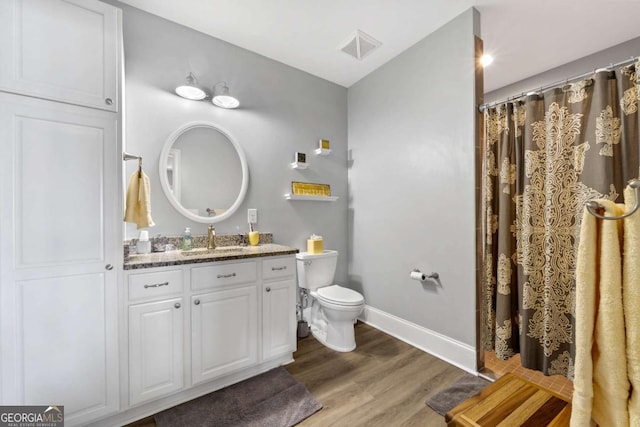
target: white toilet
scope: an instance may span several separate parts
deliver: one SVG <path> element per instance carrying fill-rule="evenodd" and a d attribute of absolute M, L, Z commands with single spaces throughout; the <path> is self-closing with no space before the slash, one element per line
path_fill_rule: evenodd
<path fill-rule="evenodd" d="M 315 254 L 304 252 L 296 254 L 297 262 L 298 283 L 300 288 L 307 289 L 312 299 L 311 303 L 310 326 L 313 336 L 326 346 L 336 351 L 347 352 L 354 350 L 356 346 L 354 334 L 354 324 L 358 315 L 362 312 L 365 305 L 363 295 L 353 290 L 332 284 L 337 264 L 338 251 L 326 250 L 321 253 Z"/>

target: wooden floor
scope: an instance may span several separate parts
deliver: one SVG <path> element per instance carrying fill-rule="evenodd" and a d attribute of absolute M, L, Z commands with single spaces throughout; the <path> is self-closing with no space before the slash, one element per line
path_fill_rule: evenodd
<path fill-rule="evenodd" d="M 306 427 L 321 426 L 366 426 L 370 427 L 421 426 L 437 427 L 446 426 L 444 419 L 425 404 L 426 399 L 457 379 L 464 371 L 369 326 L 359 322 L 356 326 L 357 350 L 347 353 L 335 352 L 323 346 L 311 336 L 298 341 L 298 351 L 294 354 L 295 362 L 287 366 L 287 370 L 297 379 L 306 385 L 315 398 L 323 404 L 323 409 L 298 425 Z"/>
<path fill-rule="evenodd" d="M 445 419 L 424 404 L 428 398 L 460 377 L 464 371 L 365 324 L 358 322 L 355 327 L 357 347 L 355 351 L 347 353 L 335 352 L 322 345 L 311 336 L 298 341 L 298 351 L 294 354 L 295 362 L 285 367 L 296 379 L 305 384 L 314 397 L 324 405 L 322 409 L 298 425 L 308 427 L 346 426 L 389 427 L 403 426 L 446 427 Z M 127 427 L 155 427 L 154 419 L 150 417 L 132 424 Z"/>

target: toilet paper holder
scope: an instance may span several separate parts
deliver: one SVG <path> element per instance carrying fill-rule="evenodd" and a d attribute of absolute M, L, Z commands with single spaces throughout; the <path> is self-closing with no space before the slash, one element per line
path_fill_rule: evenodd
<path fill-rule="evenodd" d="M 429 274 L 422 273 L 418 268 L 414 268 L 411 273 L 410 276 L 412 278 L 418 279 L 422 281 L 428 280 L 428 279 L 432 280 L 436 280 L 439 279 L 439 273 L 435 272 L 433 272 Z"/>

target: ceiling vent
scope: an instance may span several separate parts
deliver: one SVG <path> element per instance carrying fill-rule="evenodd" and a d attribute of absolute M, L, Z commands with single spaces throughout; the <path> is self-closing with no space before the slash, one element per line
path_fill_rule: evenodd
<path fill-rule="evenodd" d="M 349 38 L 346 42 L 340 45 L 339 49 L 345 53 L 359 60 L 364 58 L 377 48 L 382 45 L 382 43 L 360 30 L 356 30 Z"/>

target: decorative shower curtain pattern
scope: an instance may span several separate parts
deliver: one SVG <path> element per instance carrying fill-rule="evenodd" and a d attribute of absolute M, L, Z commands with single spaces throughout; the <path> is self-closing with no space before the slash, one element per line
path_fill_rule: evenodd
<path fill-rule="evenodd" d="M 548 375 L 558 374 L 573 377 L 575 293 L 575 272 L 578 241 L 584 205 L 589 199 L 604 198 L 619 202 L 627 181 L 638 176 L 638 152 L 640 141 L 638 126 L 639 62 L 614 72 L 602 71 L 587 79 L 490 108 L 485 113 L 484 201 L 485 205 L 485 273 L 482 296 L 482 331 L 485 350 L 495 350 L 497 358 L 506 359 L 520 352 L 523 366 L 541 371 Z"/>

